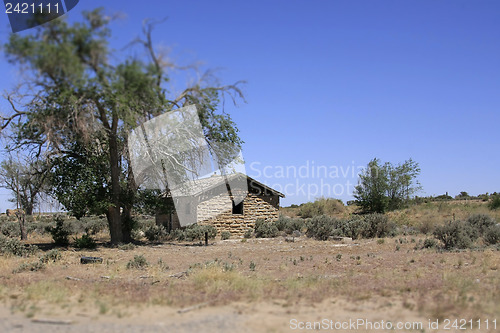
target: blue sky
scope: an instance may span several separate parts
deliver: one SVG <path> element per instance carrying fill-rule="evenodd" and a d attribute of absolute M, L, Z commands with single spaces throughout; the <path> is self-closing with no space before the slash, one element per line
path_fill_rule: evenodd
<path fill-rule="evenodd" d="M 108 14 L 122 13 L 121 18 L 113 22 L 112 46 L 119 50 L 140 33 L 143 18 L 168 19 L 156 29 L 153 36 L 157 44 L 171 47 L 171 56 L 182 64 L 203 60 L 205 68 L 220 69 L 217 75 L 224 84 L 246 79 L 244 90 L 247 102 L 235 107 L 225 104 L 237 124 L 245 144 L 243 151 L 248 174 L 286 193 L 283 205 L 305 202 L 321 195 L 348 200 L 357 178 L 352 172 L 376 157 L 396 164 L 412 157 L 422 169 L 419 179 L 424 190 L 420 195 L 457 194 L 462 190 L 473 194 L 500 191 L 500 130 L 500 1 L 319 1 L 113 1 L 81 0 L 79 5 L 67 15 L 70 21 L 80 20 L 80 10 L 88 10 L 103 5 Z M 16 82 L 16 71 L 1 57 L 0 70 L 3 75 L 0 90 L 10 89 Z M 0 16 L 0 40 L 5 43 L 9 32 L 7 15 Z M 8 208 L 7 192 L 0 193 L 0 209 Z M 9 110 L 4 101 L 0 101 L 0 112 L 5 113 Z M 117 57 L 132 51 L 117 51 Z M 175 82 L 181 90 L 183 82 Z"/>

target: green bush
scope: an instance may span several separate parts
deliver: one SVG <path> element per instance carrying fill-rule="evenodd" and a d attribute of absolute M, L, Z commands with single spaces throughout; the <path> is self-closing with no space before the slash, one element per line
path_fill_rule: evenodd
<path fill-rule="evenodd" d="M 129 250 L 133 250 L 137 247 L 132 243 L 127 243 L 125 244 L 120 244 L 118 247 L 119 250 L 127 251 Z"/>
<path fill-rule="evenodd" d="M 154 242 L 162 240 L 167 236 L 167 232 L 166 228 L 162 225 L 155 225 L 157 224 L 150 226 L 145 232 L 145 236 L 149 241 Z"/>
<path fill-rule="evenodd" d="M 74 240 L 73 246 L 76 248 L 81 249 L 94 249 L 97 247 L 97 243 L 95 241 L 90 235 L 86 234 L 85 234 L 80 238 L 76 237 Z"/>
<path fill-rule="evenodd" d="M 423 243 L 423 248 L 433 248 L 437 247 L 437 243 L 436 239 L 430 238 L 426 238 Z"/>
<path fill-rule="evenodd" d="M 347 220 L 343 219 L 335 220 L 333 226 L 333 227 L 336 230 L 331 234 L 334 235 L 346 237 L 350 237 L 353 239 L 363 238 L 368 228 L 365 219 L 359 216 L 355 216 Z"/>
<path fill-rule="evenodd" d="M 331 215 L 336 213 L 343 212 L 344 208 L 343 202 L 337 199 L 327 198 L 320 198 L 312 202 L 305 203 L 300 205 L 298 215 L 304 218 L 311 218 L 316 216 L 327 215 Z"/>
<path fill-rule="evenodd" d="M 28 257 L 34 254 L 38 251 L 38 247 L 34 245 L 30 245 L 26 246 L 17 239 L 9 238 L 0 235 L 0 253 L 7 255 L 13 255 L 23 257 Z"/>
<path fill-rule="evenodd" d="M 184 236 L 186 241 L 204 240 L 205 238 L 205 233 L 207 232 L 208 233 L 208 237 L 209 239 L 213 239 L 217 236 L 217 231 L 215 227 L 211 225 L 203 225 L 193 224 L 195 225 L 191 225 L 184 229 Z"/>
<path fill-rule="evenodd" d="M 450 221 L 441 226 L 437 226 L 434 232 L 434 236 L 443 243 L 445 249 L 449 250 L 454 248 L 459 249 L 464 249 L 472 247 L 473 243 L 477 239 L 478 235 L 477 231 L 470 223 L 463 221 L 456 221 L 454 222 Z"/>
<path fill-rule="evenodd" d="M 40 262 L 44 263 L 48 263 L 50 261 L 55 262 L 61 259 L 61 254 L 59 250 L 57 249 L 52 249 L 46 253 L 41 257 L 40 258 Z"/>
<path fill-rule="evenodd" d="M 107 229 L 108 228 L 108 224 L 107 219 L 96 216 L 91 216 L 93 217 L 83 217 L 79 222 L 80 226 L 81 224 L 81 229 L 87 234 L 91 235 L 95 235 L 102 231 Z"/>
<path fill-rule="evenodd" d="M 278 230 L 281 231 L 285 232 L 287 234 L 291 234 L 295 231 L 300 231 L 301 233 L 305 226 L 305 223 L 303 219 L 299 218 L 291 218 L 286 216 L 280 215 L 278 219 L 274 222 Z"/>
<path fill-rule="evenodd" d="M 38 222 L 28 223 L 27 226 L 27 230 L 28 234 L 31 234 L 36 233 L 40 235 L 44 235 L 48 232 L 47 229 L 51 226 L 51 222 L 39 221 Z"/>
<path fill-rule="evenodd" d="M 379 238 L 396 236 L 397 232 L 397 229 L 395 224 L 389 221 L 388 217 L 386 215 L 374 213 L 363 216 L 364 222 L 364 227 L 361 234 L 363 238 L 374 238 L 379 237 Z"/>
<path fill-rule="evenodd" d="M 148 266 L 149 265 L 146 259 L 143 255 L 135 255 L 134 258 L 127 263 L 127 269 L 142 269 Z"/>
<path fill-rule="evenodd" d="M 249 228 L 249 229 L 246 230 L 243 236 L 246 239 L 248 239 L 252 237 L 254 233 L 254 231 L 253 230 Z"/>
<path fill-rule="evenodd" d="M 182 241 L 186 240 L 187 241 L 193 241 L 198 240 L 203 241 L 205 238 L 205 234 L 207 231 L 209 239 L 214 239 L 217 234 L 217 230 L 214 226 L 210 225 L 202 225 L 194 224 L 182 229 L 176 229 L 169 233 L 168 238 L 173 240 Z"/>
<path fill-rule="evenodd" d="M 22 263 L 17 269 L 13 270 L 13 273 L 18 273 L 26 271 L 38 271 L 44 268 L 45 267 L 44 263 L 43 263 L 39 261 L 34 261 L 36 262 L 26 263 Z"/>
<path fill-rule="evenodd" d="M 225 240 L 230 239 L 231 235 L 231 233 L 227 231 L 223 231 L 222 233 L 221 231 L 221 240 Z"/>
<path fill-rule="evenodd" d="M 486 231 L 487 230 L 496 224 L 496 221 L 491 216 L 484 214 L 477 214 L 470 216 L 467 220 L 467 222 L 475 229 L 476 229 L 479 234 L 479 235 L 483 235 Z"/>
<path fill-rule="evenodd" d="M 71 226 L 67 223 L 62 215 L 57 215 L 55 218 L 55 226 L 51 226 L 47 227 L 47 231 L 52 235 L 53 240 L 56 245 L 65 247 L 69 245 L 69 237 L 71 234 Z"/>
<path fill-rule="evenodd" d="M 489 245 L 495 245 L 500 243 L 500 226 L 498 225 L 494 225 L 487 229 L 484 233 L 483 238 L 485 242 Z"/>
<path fill-rule="evenodd" d="M 257 219 L 255 223 L 255 234 L 257 238 L 273 238 L 278 236 L 279 231 L 275 223 L 270 221 L 268 222 L 262 219 Z"/>
<path fill-rule="evenodd" d="M 324 215 L 316 216 L 311 219 L 307 224 L 307 230 L 306 235 L 309 237 L 314 238 L 318 240 L 327 240 L 331 236 L 337 236 L 340 234 L 336 227 L 338 223 L 337 219 Z"/>
<path fill-rule="evenodd" d="M 172 230 L 169 236 L 170 239 L 175 240 L 181 241 L 185 240 L 185 235 L 183 230 L 179 229 Z"/>
<path fill-rule="evenodd" d="M 21 234 L 20 229 L 19 222 L 14 222 L 8 221 L 10 222 L 5 222 L 0 225 L 0 233 L 8 237 L 14 237 L 18 238 Z"/>
<path fill-rule="evenodd" d="M 491 200 L 488 205 L 491 210 L 495 210 L 500 208 L 500 195 L 496 194 L 498 195 L 493 195 L 490 200 Z"/>

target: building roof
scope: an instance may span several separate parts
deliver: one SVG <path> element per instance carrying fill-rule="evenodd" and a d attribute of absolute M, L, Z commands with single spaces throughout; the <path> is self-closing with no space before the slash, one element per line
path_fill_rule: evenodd
<path fill-rule="evenodd" d="M 215 174 L 211 176 L 190 181 L 189 183 L 192 187 L 192 191 L 190 191 L 190 195 L 196 196 L 209 191 L 213 190 L 222 185 L 225 185 L 226 182 L 230 184 L 237 184 L 237 182 L 245 178 L 247 179 L 247 185 L 252 184 L 256 185 L 260 187 L 265 191 L 271 192 L 273 194 L 283 198 L 285 197 L 285 195 L 258 181 L 248 176 L 241 173 L 236 173 L 228 175 L 219 175 Z"/>

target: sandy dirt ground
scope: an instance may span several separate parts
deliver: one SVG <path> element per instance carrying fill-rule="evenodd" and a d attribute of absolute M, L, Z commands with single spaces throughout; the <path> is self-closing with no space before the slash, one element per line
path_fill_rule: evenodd
<path fill-rule="evenodd" d="M 196 244 L 165 243 L 140 245 L 130 250 L 102 247 L 95 251 L 62 250 L 62 258 L 39 271 L 14 273 L 16 266 L 34 259 L 0 257 L 0 332 L 297 332 L 321 331 L 336 332 L 499 332 L 492 325 L 492 320 L 500 320 L 498 297 L 500 293 L 500 252 L 495 250 L 451 252 L 440 252 L 433 249 L 421 249 L 421 239 L 403 236 L 381 240 L 364 240 L 357 242 L 317 241 L 302 237 L 288 243 L 284 238 L 214 241 L 207 247 Z M 466 327 L 462 331 L 445 320 L 483 320 L 482 329 Z M 145 269 L 127 269 L 126 264 L 139 254 L 144 256 L 150 264 Z M 105 258 L 105 263 L 98 265 L 80 265 L 79 258 L 83 255 L 93 255 Z M 490 320 L 490 328 L 485 327 L 485 320 Z M 185 271 L 192 272 L 186 275 L 177 275 Z M 168 267 L 160 270 L 166 262 Z"/>

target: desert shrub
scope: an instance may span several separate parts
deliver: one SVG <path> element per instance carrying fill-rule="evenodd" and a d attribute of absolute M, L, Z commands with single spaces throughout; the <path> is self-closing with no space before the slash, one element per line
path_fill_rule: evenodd
<path fill-rule="evenodd" d="M 45 266 L 43 262 L 39 261 L 34 261 L 36 262 L 26 263 L 22 263 L 18 268 L 13 270 L 13 273 L 18 273 L 26 271 L 38 271 L 44 268 Z"/>
<path fill-rule="evenodd" d="M 464 221 L 450 221 L 441 226 L 437 226 L 434 232 L 434 236 L 443 243 L 444 248 L 448 250 L 454 248 L 461 249 L 470 248 L 478 237 L 478 233 L 476 229 L 469 223 Z"/>
<path fill-rule="evenodd" d="M 275 223 L 271 221 L 266 221 L 262 219 L 257 219 L 255 223 L 255 234 L 257 238 L 270 238 L 277 237 L 279 232 L 279 231 Z"/>
<path fill-rule="evenodd" d="M 472 227 L 476 229 L 479 234 L 479 235 L 483 235 L 485 231 L 496 224 L 496 221 L 490 216 L 486 214 L 477 214 L 470 216 L 467 220 L 467 221 Z"/>
<path fill-rule="evenodd" d="M 397 229 L 395 224 L 390 221 L 386 215 L 374 213 L 363 216 L 364 224 L 361 236 L 365 238 L 373 238 L 378 237 L 380 238 L 394 236 L 397 234 Z"/>
<path fill-rule="evenodd" d="M 90 235 L 95 235 L 100 232 L 107 229 L 108 227 L 107 219 L 96 216 L 91 216 L 93 217 L 84 217 L 80 220 L 79 225 L 80 223 L 80 229 L 83 229 L 83 232 Z"/>
<path fill-rule="evenodd" d="M 231 235 L 231 233 L 227 231 L 223 231 L 222 233 L 221 231 L 221 240 L 225 240 L 230 239 Z"/>
<path fill-rule="evenodd" d="M 94 249 L 97 247 L 97 243 L 95 241 L 91 236 L 87 234 L 83 234 L 80 238 L 76 237 L 74 240 L 73 245 L 75 248 L 82 249 Z"/>
<path fill-rule="evenodd" d="M 307 224 L 307 231 L 306 233 L 308 237 L 314 238 L 318 240 L 327 240 L 331 236 L 335 236 L 340 234 L 336 227 L 338 221 L 334 218 L 324 215 L 316 216 L 309 220 Z"/>
<path fill-rule="evenodd" d="M 55 262 L 61 259 L 61 254 L 59 250 L 57 249 L 52 249 L 46 253 L 41 257 L 40 258 L 40 262 L 45 263 L 51 262 L 49 261 Z"/>
<path fill-rule="evenodd" d="M 336 235 L 346 237 L 350 237 L 353 239 L 361 238 L 365 233 L 366 228 L 367 230 L 366 221 L 362 218 L 357 216 L 347 220 L 343 219 L 335 220 L 333 226 L 336 232 L 332 232 L 332 235 Z"/>
<path fill-rule="evenodd" d="M 432 220 L 428 219 L 427 219 L 423 221 L 417 227 L 419 232 L 426 235 L 431 234 L 433 233 L 435 226 Z"/>
<path fill-rule="evenodd" d="M 28 257 L 34 254 L 38 251 L 38 247 L 34 245 L 29 245 L 27 246 L 20 242 L 18 239 L 8 238 L 4 236 L 0 236 L 0 253 L 8 255 L 13 255 L 23 257 Z"/>
<path fill-rule="evenodd" d="M 426 238 L 423 243 L 423 248 L 433 248 L 437 247 L 437 243 L 436 239 L 430 238 Z"/>
<path fill-rule="evenodd" d="M 18 222 L 8 221 L 9 222 L 5 222 L 0 225 L 0 233 L 8 237 L 20 237 L 21 233 L 20 232 L 20 227 Z"/>
<path fill-rule="evenodd" d="M 57 215 L 55 218 L 55 226 L 51 225 L 52 226 L 47 227 L 47 230 L 51 235 L 55 244 L 59 246 L 69 246 L 69 237 L 72 231 L 69 223 L 67 223 L 62 215 Z"/>
<path fill-rule="evenodd" d="M 135 255 L 133 260 L 132 258 L 127 264 L 127 269 L 142 269 L 148 266 L 148 263 L 146 259 L 143 255 Z"/>
<path fill-rule="evenodd" d="M 31 234 L 36 233 L 40 235 L 44 235 L 49 232 L 47 230 L 52 224 L 49 222 L 43 220 L 38 222 L 28 223 L 27 226 L 27 230 L 28 234 Z"/>
<path fill-rule="evenodd" d="M 247 229 L 244 233 L 243 237 L 246 239 L 248 239 L 252 237 L 254 233 L 254 231 L 253 230 L 249 228 L 250 229 Z"/>
<path fill-rule="evenodd" d="M 169 239 L 181 241 L 185 240 L 185 235 L 183 230 L 179 229 L 174 229 L 176 230 L 171 231 L 169 235 Z"/>
<path fill-rule="evenodd" d="M 291 234 L 296 230 L 301 232 L 304 228 L 305 227 L 305 223 L 303 219 L 299 218 L 291 218 L 286 216 L 280 215 L 278 219 L 274 222 L 278 230 L 281 231 L 285 232 L 287 234 Z"/>
<path fill-rule="evenodd" d="M 167 232 L 166 228 L 162 225 L 155 225 L 157 224 L 150 226 L 145 232 L 145 236 L 149 241 L 154 242 L 162 240 L 167 236 Z"/>
<path fill-rule="evenodd" d="M 132 243 L 127 243 L 125 244 L 120 244 L 118 247 L 119 250 L 127 251 L 128 250 L 133 250 L 137 247 Z"/>
<path fill-rule="evenodd" d="M 493 195 L 491 196 L 491 200 L 488 205 L 491 210 L 495 210 L 500 208 L 500 195 L 496 194 L 498 195 Z"/>
<path fill-rule="evenodd" d="M 337 199 L 325 198 L 321 198 L 314 201 L 315 202 L 310 202 L 300 205 L 298 215 L 304 218 L 311 218 L 316 216 L 327 215 L 331 215 L 336 213 L 343 212 L 344 208 L 343 202 Z"/>
<path fill-rule="evenodd" d="M 205 238 L 205 233 L 207 232 L 208 233 L 208 237 L 209 239 L 213 239 L 217 236 L 217 231 L 215 227 L 211 225 L 203 225 L 193 224 L 195 225 L 191 225 L 184 229 L 184 234 L 185 240 L 189 241 L 200 240 L 204 240 Z"/>
<path fill-rule="evenodd" d="M 484 232 L 483 238 L 486 244 L 491 245 L 499 244 L 500 242 L 500 226 L 498 225 L 493 225 Z"/>

